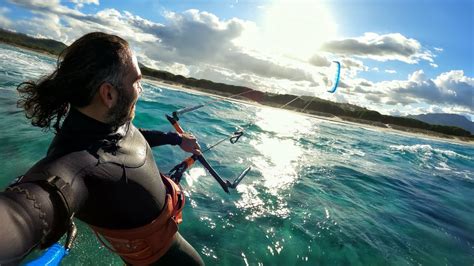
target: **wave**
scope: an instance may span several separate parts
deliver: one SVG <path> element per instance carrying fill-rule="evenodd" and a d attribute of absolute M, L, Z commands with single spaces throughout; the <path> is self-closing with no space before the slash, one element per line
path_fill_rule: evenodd
<path fill-rule="evenodd" d="M 22 50 L 13 46 L 1 45 L 0 48 L 0 60 L 3 64 L 0 64 L 0 72 L 3 77 L 2 79 L 8 80 L 16 84 L 20 82 L 25 81 L 28 79 L 36 79 L 53 71 L 55 66 L 55 59 L 29 51 Z"/>
<path fill-rule="evenodd" d="M 389 146 L 392 151 L 403 152 L 407 152 L 409 153 L 427 156 L 438 155 L 442 155 L 451 158 L 459 158 L 469 160 L 471 160 L 471 157 L 457 153 L 457 152 L 451 150 L 447 150 L 435 148 L 428 144 L 416 144 L 414 145 L 391 145 Z"/>

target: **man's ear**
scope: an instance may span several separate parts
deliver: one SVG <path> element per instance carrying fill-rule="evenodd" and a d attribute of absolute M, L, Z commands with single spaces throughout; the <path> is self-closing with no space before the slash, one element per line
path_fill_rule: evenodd
<path fill-rule="evenodd" d="M 105 82 L 100 85 L 99 90 L 99 94 L 101 101 L 106 107 L 110 109 L 115 103 L 117 98 L 117 92 L 112 84 L 108 82 Z"/>

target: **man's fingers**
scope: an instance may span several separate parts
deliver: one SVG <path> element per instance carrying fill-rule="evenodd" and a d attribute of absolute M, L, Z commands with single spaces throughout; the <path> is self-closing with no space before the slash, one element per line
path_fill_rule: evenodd
<path fill-rule="evenodd" d="M 193 154 L 198 155 L 202 155 L 202 153 L 200 149 L 194 149 Z"/>
<path fill-rule="evenodd" d="M 189 139 L 191 139 L 195 140 L 196 138 L 193 134 L 188 132 L 184 132 L 183 135 L 184 136 Z"/>

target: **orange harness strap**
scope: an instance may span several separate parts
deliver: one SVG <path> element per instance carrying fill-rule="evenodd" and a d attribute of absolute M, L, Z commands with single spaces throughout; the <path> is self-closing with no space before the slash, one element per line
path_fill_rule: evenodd
<path fill-rule="evenodd" d="M 99 240 L 106 248 L 119 255 L 127 262 L 133 265 L 148 265 L 155 262 L 167 252 L 171 246 L 174 236 L 178 229 L 177 224 L 182 223 L 182 209 L 184 206 L 184 195 L 179 186 L 166 176 L 162 175 L 162 179 L 166 187 L 167 191 L 165 206 L 160 215 L 150 223 L 141 227 L 130 229 L 108 229 L 90 225 Z M 102 236 L 110 243 L 111 247 L 104 242 Z"/>

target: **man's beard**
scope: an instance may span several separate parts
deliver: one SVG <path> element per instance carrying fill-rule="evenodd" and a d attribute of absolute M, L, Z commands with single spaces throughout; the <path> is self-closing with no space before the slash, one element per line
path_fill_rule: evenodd
<path fill-rule="evenodd" d="M 132 95 L 127 93 L 123 87 L 119 87 L 117 91 L 118 93 L 118 98 L 116 103 L 109 111 L 107 116 L 108 124 L 113 126 L 118 127 L 132 120 L 131 111 L 132 107 L 134 103 L 133 102 L 134 100 Z"/>

